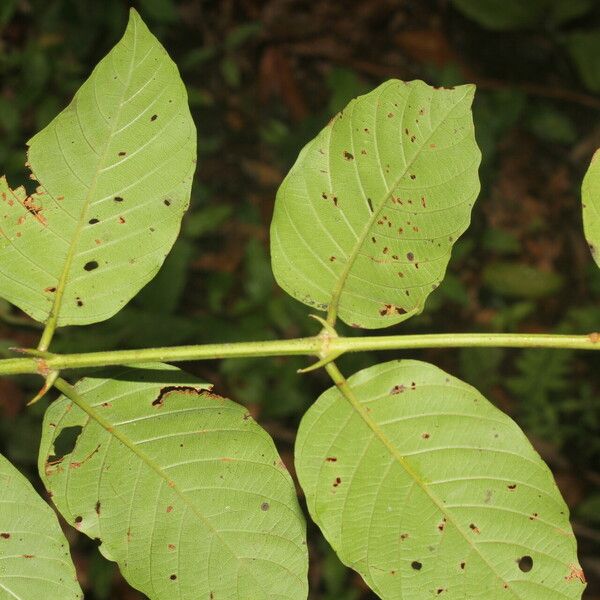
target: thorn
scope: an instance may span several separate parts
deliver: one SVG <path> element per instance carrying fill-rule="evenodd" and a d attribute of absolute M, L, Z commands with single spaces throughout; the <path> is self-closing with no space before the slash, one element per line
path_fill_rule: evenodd
<path fill-rule="evenodd" d="M 16 347 L 12 347 L 8 349 L 20 354 L 24 354 L 30 356 L 38 358 L 50 358 L 54 356 L 53 353 L 36 349 Z"/>
<path fill-rule="evenodd" d="M 36 403 L 44 397 L 44 396 L 54 384 L 59 375 L 59 371 L 52 371 L 45 377 L 45 383 L 33 399 L 30 400 L 27 404 L 28 407 Z"/>
<path fill-rule="evenodd" d="M 321 317 L 317 315 L 313 314 L 309 314 L 309 316 L 320 323 L 323 327 L 321 333 L 326 332 L 331 337 L 339 337 L 334 327 Z"/>
<path fill-rule="evenodd" d="M 302 374 L 313 371 L 325 366 L 339 357 L 344 352 L 340 350 L 326 356 L 327 357 L 322 358 L 313 364 L 301 369 L 297 369 L 297 373 Z"/>

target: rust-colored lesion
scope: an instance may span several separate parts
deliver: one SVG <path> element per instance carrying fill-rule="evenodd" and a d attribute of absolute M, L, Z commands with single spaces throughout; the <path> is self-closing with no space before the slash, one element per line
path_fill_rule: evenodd
<path fill-rule="evenodd" d="M 24 187 L 11 188 L 5 176 L 0 177 L 0 202 L 4 203 L 9 210 L 14 210 L 15 207 L 20 206 L 24 211 L 17 219 L 16 224 L 11 233 L 14 233 L 15 237 L 22 237 L 22 232 L 16 230 L 16 227 L 24 225 L 29 215 L 32 215 L 42 226 L 47 227 L 47 220 L 43 214 L 44 208 L 43 203 L 40 198 L 45 192 L 39 186 L 34 194 L 28 195 Z M 0 234 L 8 237 L 7 232 L 0 229 Z"/>
<path fill-rule="evenodd" d="M 73 461 L 69 464 L 69 468 L 73 469 L 78 468 L 80 467 L 91 459 L 95 454 L 99 452 L 101 445 L 102 444 L 98 444 L 96 448 L 86 456 L 83 460 L 79 461 Z"/>
<path fill-rule="evenodd" d="M 577 580 L 585 585 L 586 581 L 585 575 L 583 570 L 580 566 L 572 563 L 569 567 L 569 573 L 564 577 L 568 581 L 573 581 Z"/>

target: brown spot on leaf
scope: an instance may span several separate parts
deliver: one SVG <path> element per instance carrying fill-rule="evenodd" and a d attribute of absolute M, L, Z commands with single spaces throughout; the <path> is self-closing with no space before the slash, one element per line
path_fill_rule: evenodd
<path fill-rule="evenodd" d="M 349 161 L 353 160 L 354 158 L 353 154 L 347 151 L 344 151 L 343 154 L 344 158 Z"/>
<path fill-rule="evenodd" d="M 411 562 L 411 567 L 415 570 L 421 570 L 422 566 L 422 563 L 416 560 Z"/>
<path fill-rule="evenodd" d="M 4 532 L 2 533 L 0 533 L 0 538 L 5 539 L 10 539 L 11 535 L 10 533 Z"/>
<path fill-rule="evenodd" d="M 270 508 L 270 504 L 267 502 L 263 502 L 261 505 L 261 510 L 265 512 L 269 510 Z"/>
<path fill-rule="evenodd" d="M 332 462 L 337 462 L 338 459 L 335 457 L 328 457 L 324 460 L 327 462 L 334 463 Z"/>
<path fill-rule="evenodd" d="M 474 533 L 479 534 L 480 532 L 479 528 L 473 523 L 472 522 L 469 526 L 469 527 Z"/>

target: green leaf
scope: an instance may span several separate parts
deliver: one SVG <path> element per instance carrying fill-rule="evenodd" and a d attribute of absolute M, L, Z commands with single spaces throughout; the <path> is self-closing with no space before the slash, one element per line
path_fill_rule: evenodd
<path fill-rule="evenodd" d="M 587 88 L 596 93 L 600 93 L 600 64 L 597 59 L 600 52 L 600 29 L 577 31 L 571 33 L 566 36 L 565 41 L 566 47 L 573 61 L 581 79 Z"/>
<path fill-rule="evenodd" d="M 52 312 L 58 325 L 85 324 L 107 319 L 120 309 L 155 275 L 178 235 L 181 219 L 188 205 L 195 160 L 195 128 L 188 109 L 186 92 L 175 65 L 157 40 L 148 30 L 137 13 L 132 10 L 125 36 L 98 65 L 67 108 L 29 142 L 28 162 L 34 178 L 41 183 L 30 197 L 22 186 L 12 191 L 4 178 L 0 179 L 0 288 L 2 296 L 39 321 L 46 321 Z"/>
<path fill-rule="evenodd" d="M 526 349 L 520 354 L 515 362 L 517 373 L 507 378 L 506 383 L 507 387 L 519 400 L 521 418 L 528 431 L 537 436 L 550 439 L 557 445 L 566 433 L 566 423 L 561 423 L 560 401 L 568 397 L 569 391 L 573 384 L 572 380 L 574 352 L 565 350 L 545 349 Z"/>
<path fill-rule="evenodd" d="M 76 387 L 95 419 L 63 396 L 50 407 L 45 416 L 39 461 L 39 472 L 64 518 L 89 537 L 101 539 L 100 551 L 109 559 L 116 561 L 128 582 L 153 600 L 218 598 L 302 599 L 307 596 L 305 527 L 292 481 L 268 434 L 259 427 L 243 407 L 209 392 L 207 387 L 177 369 L 160 364 L 116 371 L 112 379 L 91 378 L 80 381 Z M 78 436 L 67 445 L 68 434 Z"/>
<path fill-rule="evenodd" d="M 589 168 L 584 178 L 582 188 L 583 218 L 585 236 L 594 259 L 600 268 L 600 150 L 598 150 L 593 157 Z"/>
<path fill-rule="evenodd" d="M 544 271 L 528 265 L 516 262 L 500 261 L 488 264 L 483 271 L 483 283 L 497 294 L 510 297 L 533 299 L 546 297 L 554 294 L 563 287 L 564 279 L 560 274 L 548 271 Z"/>
<path fill-rule="evenodd" d="M 453 0 L 454 6 L 464 14 L 486 28 L 494 30 L 507 30 L 523 28 L 536 25 L 541 21 L 546 14 L 550 4 L 551 0 L 529 0 L 525 3 L 521 0 Z"/>
<path fill-rule="evenodd" d="M 381 598 L 409 600 L 428 597 L 541 600 L 579 598 L 584 588 L 576 554 L 576 543 L 568 519 L 568 510 L 557 489 L 550 472 L 516 424 L 487 401 L 477 390 L 427 363 L 409 360 L 389 362 L 363 370 L 349 379 L 351 402 L 337 386 L 326 391 L 303 417 L 296 444 L 296 469 L 312 516 L 344 563 L 357 570 Z"/>
<path fill-rule="evenodd" d="M 33 600 L 55 598 L 63 600 L 82 599 L 83 595 L 77 581 L 75 569 L 71 559 L 66 538 L 62 532 L 55 514 L 49 506 L 40 498 L 26 478 L 4 457 L 0 455 L 0 550 L 0 598 L 8 600 L 22 599 Z"/>
<path fill-rule="evenodd" d="M 563 0 L 513 0 L 453 0 L 453 3 L 458 10 L 484 27 L 493 30 L 506 30 L 521 29 L 531 27 L 539 29 L 547 24 L 553 28 L 584 15 L 593 8 L 594 0 L 571 0 L 567 3 Z"/>
<path fill-rule="evenodd" d="M 477 171 L 481 155 L 475 142 L 470 108 L 475 86 L 468 85 L 450 89 L 435 89 L 420 81 L 407 83 L 391 80 L 352 102 L 304 149 L 278 191 L 271 231 L 272 268 L 279 285 L 298 300 L 322 310 L 328 310 L 331 320 L 337 313 L 346 323 L 369 328 L 380 328 L 400 322 L 421 311 L 427 297 L 443 278 L 453 243 L 469 225 L 471 209 L 479 190 Z"/>

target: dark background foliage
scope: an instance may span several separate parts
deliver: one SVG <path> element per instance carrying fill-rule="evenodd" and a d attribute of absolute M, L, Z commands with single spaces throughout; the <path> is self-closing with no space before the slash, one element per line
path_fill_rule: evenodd
<path fill-rule="evenodd" d="M 430 297 L 424 314 L 393 329 L 397 332 L 587 332 L 600 330 L 600 272 L 593 264 L 582 235 L 579 185 L 593 151 L 600 146 L 600 4 L 595 0 L 371 0 L 336 2 L 301 0 L 140 0 L 133 3 L 179 65 L 199 131 L 199 157 L 192 204 L 181 237 L 156 280 L 116 317 L 97 326 L 60 330 L 52 349 L 62 352 L 223 341 L 294 337 L 317 332 L 304 307 L 276 288 L 269 266 L 268 230 L 276 189 L 300 149 L 348 100 L 391 77 L 447 85 L 467 81 L 479 84 L 474 109 L 478 141 L 484 154 L 481 175 L 483 185 L 471 228 L 456 246 L 445 283 Z M 564 351 L 469 350 L 412 352 L 471 383 L 517 420 L 551 467 L 569 506 L 589 584 L 586 599 L 600 598 L 600 361 L 596 355 Z M 129 3 L 122 0 L 0 0 L 0 164 L 14 186 L 26 181 L 24 142 L 64 107 L 92 68 L 123 33 Z M 214 383 L 218 392 L 245 404 L 275 438 L 287 464 L 293 467 L 292 446 L 300 415 L 329 383 L 323 373 L 299 376 L 294 371 L 307 363 L 300 357 L 206 362 L 183 366 Z M 40 382 L 27 377 L 0 379 L 0 449 L 36 482 L 35 464 L 43 403 L 28 411 L 23 407 Z M 314 527 L 309 525 L 312 599 L 353 600 L 373 598 L 358 576 L 341 567 Z M 87 599 L 140 599 L 121 579 L 113 565 L 101 558 L 92 543 L 67 529 Z M 0 301 L 0 354 L 9 356 L 9 346 L 34 346 L 40 330 L 24 316 Z M 400 353 L 345 357 L 341 362 L 346 373 Z"/>

